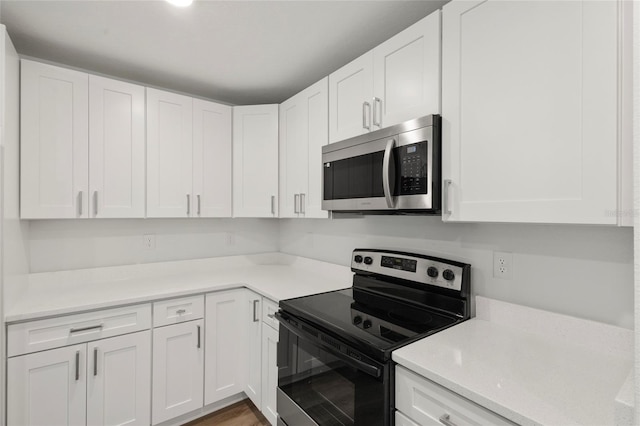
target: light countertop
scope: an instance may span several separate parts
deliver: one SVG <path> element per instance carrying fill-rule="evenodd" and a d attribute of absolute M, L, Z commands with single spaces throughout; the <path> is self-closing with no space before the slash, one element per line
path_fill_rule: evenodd
<path fill-rule="evenodd" d="M 259 255 L 236 256 L 208 259 L 100 268 L 71 271 L 31 274 L 26 288 L 10 293 L 19 295 L 13 300 L 7 300 L 5 318 L 6 323 L 30 320 L 128 304 L 148 302 L 155 300 L 241 287 L 246 287 L 276 302 L 285 299 L 350 287 L 352 283 L 352 273 L 348 267 L 277 253 Z"/>
<path fill-rule="evenodd" d="M 633 363 L 633 331 L 622 328 L 478 297 L 476 301 L 476 317 L 393 352 L 394 361 L 484 407 L 518 424 L 527 425 L 615 425 L 616 398 L 626 382 Z"/>

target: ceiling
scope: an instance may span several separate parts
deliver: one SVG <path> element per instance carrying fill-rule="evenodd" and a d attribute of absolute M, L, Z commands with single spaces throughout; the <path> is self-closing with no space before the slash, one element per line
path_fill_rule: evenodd
<path fill-rule="evenodd" d="M 446 1 L 435 0 L 409 1 L 404 0 L 388 1 L 239 1 L 195 0 L 190 8 L 177 8 L 161 0 L 80 0 L 68 1 L 0 0 L 0 22 L 6 25 L 10 36 L 20 54 L 159 87 L 233 104 L 279 103 L 342 66 L 438 8 Z"/>

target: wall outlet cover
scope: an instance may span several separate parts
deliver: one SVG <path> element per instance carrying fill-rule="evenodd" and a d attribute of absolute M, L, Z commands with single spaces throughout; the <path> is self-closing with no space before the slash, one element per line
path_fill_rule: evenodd
<path fill-rule="evenodd" d="M 144 249 L 149 250 L 154 250 L 156 246 L 156 238 L 155 234 L 146 234 L 144 235 L 143 236 L 143 245 Z"/>
<path fill-rule="evenodd" d="M 512 253 L 504 252 L 494 252 L 493 261 L 493 276 L 496 278 L 507 279 L 511 279 L 513 275 L 513 257 Z"/>

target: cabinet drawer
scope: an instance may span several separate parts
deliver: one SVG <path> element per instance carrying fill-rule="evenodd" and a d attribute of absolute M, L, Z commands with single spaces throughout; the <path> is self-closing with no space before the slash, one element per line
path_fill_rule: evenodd
<path fill-rule="evenodd" d="M 395 425 L 398 426 L 420 426 L 398 411 L 396 411 L 395 414 Z"/>
<path fill-rule="evenodd" d="M 41 320 L 9 325 L 7 331 L 8 357 L 55 348 L 145 330 L 151 328 L 151 308 L 150 304 L 138 305 L 57 317 Z"/>
<path fill-rule="evenodd" d="M 484 408 L 441 386 L 402 367 L 398 366 L 396 370 L 396 408 L 403 413 L 421 425 L 436 425 L 448 421 L 456 426 L 479 425 L 515 425 L 513 423 L 493 412 Z"/>
<path fill-rule="evenodd" d="M 157 327 L 204 318 L 204 295 L 195 296 L 156 302 L 153 305 L 153 326 Z"/>
<path fill-rule="evenodd" d="M 274 315 L 278 310 L 279 308 L 277 303 L 270 300 L 266 298 L 263 298 L 262 319 L 263 323 L 267 324 L 276 330 L 278 330 L 279 324 L 278 320 L 276 319 Z"/>

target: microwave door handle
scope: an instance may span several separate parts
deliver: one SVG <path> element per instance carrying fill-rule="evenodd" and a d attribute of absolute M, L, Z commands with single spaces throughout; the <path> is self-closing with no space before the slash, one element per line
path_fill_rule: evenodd
<path fill-rule="evenodd" d="M 387 143 L 384 153 L 383 162 L 382 179 L 383 177 L 383 189 L 388 209 L 389 208 L 395 208 L 395 203 L 391 192 L 390 181 L 390 163 L 392 151 L 394 147 L 395 143 L 395 139 L 390 139 Z"/>

